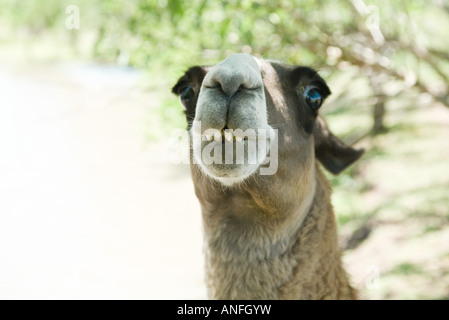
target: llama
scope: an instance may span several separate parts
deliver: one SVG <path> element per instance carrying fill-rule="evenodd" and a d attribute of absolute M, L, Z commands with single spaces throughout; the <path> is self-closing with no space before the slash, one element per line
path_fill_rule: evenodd
<path fill-rule="evenodd" d="M 338 244 L 336 220 L 330 200 L 331 189 L 319 163 L 333 174 L 337 174 L 358 159 L 363 152 L 345 144 L 330 132 L 324 119 L 317 112 L 330 91 L 324 80 L 313 69 L 256 58 L 248 54 L 233 54 L 215 66 L 196 66 L 189 69 L 179 80 L 172 90 L 179 98 L 184 108 L 191 137 L 191 173 L 196 194 L 201 206 L 205 241 L 206 281 L 209 299 L 353 299 L 358 298 L 342 265 L 341 254 Z M 265 146 L 256 146 L 254 157 L 249 150 L 242 163 L 234 153 L 228 163 L 204 159 L 204 151 L 211 146 L 230 146 L 235 151 L 238 143 L 249 149 L 252 138 L 245 134 L 250 129 L 270 132 L 263 139 Z M 261 174 L 269 156 L 275 170 L 267 174 Z M 223 154 L 214 160 L 224 159 L 224 150 Z"/>

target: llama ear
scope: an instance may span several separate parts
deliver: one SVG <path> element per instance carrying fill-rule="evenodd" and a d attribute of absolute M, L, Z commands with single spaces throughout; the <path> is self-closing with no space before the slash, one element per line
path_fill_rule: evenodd
<path fill-rule="evenodd" d="M 326 123 L 322 117 L 318 116 L 313 131 L 315 142 L 315 153 L 316 157 L 328 171 L 336 175 L 353 163 L 364 153 L 364 149 L 355 149 L 346 144 L 330 132 Z"/>

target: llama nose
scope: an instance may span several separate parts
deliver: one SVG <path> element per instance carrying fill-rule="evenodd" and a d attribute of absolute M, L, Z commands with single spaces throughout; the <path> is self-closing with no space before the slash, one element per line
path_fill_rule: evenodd
<path fill-rule="evenodd" d="M 214 73 L 210 80 L 211 84 L 208 86 L 221 90 L 226 96 L 229 101 L 240 89 L 246 88 L 245 78 L 242 73 L 227 69 L 223 68 L 218 68 Z"/>
<path fill-rule="evenodd" d="M 247 54 L 233 54 L 213 68 L 205 78 L 203 84 L 206 88 L 216 88 L 222 91 L 227 96 L 228 100 L 234 96 L 240 89 L 251 89 L 260 88 L 262 85 L 259 66 L 255 58 Z"/>
<path fill-rule="evenodd" d="M 204 77 L 198 99 L 196 111 L 195 120 L 200 121 L 209 128 L 214 128 L 220 130 L 226 126 L 230 129 L 249 127 L 251 122 L 258 123 L 263 120 L 258 119 L 261 113 L 256 111 L 260 106 L 265 113 L 265 102 L 264 89 L 261 71 L 259 64 L 255 58 L 248 54 L 239 53 L 231 55 L 223 61 L 211 68 Z"/>

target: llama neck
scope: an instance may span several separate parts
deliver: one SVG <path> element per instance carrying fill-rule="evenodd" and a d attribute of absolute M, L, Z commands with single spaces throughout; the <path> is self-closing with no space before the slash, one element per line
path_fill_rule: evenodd
<path fill-rule="evenodd" d="M 259 188 L 251 185 L 235 190 L 210 188 L 205 198 L 201 201 L 206 241 L 209 247 L 228 260 L 236 260 L 240 259 L 257 261 L 281 255 L 292 247 L 296 241 L 300 229 L 306 217 L 311 210 L 317 187 L 316 183 L 315 170 L 311 170 L 307 176 L 304 175 L 302 181 L 306 180 L 308 187 L 285 188 L 285 181 L 282 176 L 275 181 L 258 183 L 267 187 Z"/>
<path fill-rule="evenodd" d="M 317 190 L 311 210 L 301 227 L 297 242 L 292 250 L 296 263 L 295 267 L 290 279 L 280 290 L 280 297 L 283 299 L 298 299 L 298 297 L 304 299 L 356 299 L 356 292 L 351 286 L 346 271 L 344 270 L 341 258 L 341 251 L 338 245 L 337 225 L 334 212 L 330 200 L 331 188 L 323 173 L 319 170 L 317 174 Z"/>
<path fill-rule="evenodd" d="M 316 179 L 316 185 L 310 205 L 304 202 L 294 208 L 306 210 L 306 214 L 300 211 L 294 213 L 301 218 L 289 219 L 293 214 L 283 215 L 267 224 L 263 222 L 266 217 L 253 207 L 254 212 L 241 213 L 223 212 L 223 207 L 211 211 L 203 206 L 203 215 L 205 228 L 207 276 L 209 293 L 212 298 L 225 299 L 264 299 L 307 298 L 314 299 L 326 297 L 343 296 L 352 292 L 341 264 L 334 214 L 330 202 L 330 188 L 322 173 L 318 172 Z M 325 282 L 331 279 L 337 282 L 343 293 L 331 291 L 334 286 Z M 310 286 L 321 289 L 316 296 L 308 296 Z"/>

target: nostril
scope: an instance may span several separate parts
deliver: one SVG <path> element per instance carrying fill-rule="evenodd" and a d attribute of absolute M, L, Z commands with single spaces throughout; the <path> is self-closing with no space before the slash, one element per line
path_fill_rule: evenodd
<path fill-rule="evenodd" d="M 208 84 L 206 84 L 202 85 L 206 88 L 211 89 L 215 89 L 219 90 L 223 92 L 223 89 L 221 83 L 217 81 L 214 81 L 212 82 Z"/>
<path fill-rule="evenodd" d="M 250 83 L 247 81 L 245 81 L 245 76 L 240 72 L 232 72 L 227 69 L 219 68 L 211 72 L 213 73 L 203 81 L 203 86 L 206 88 L 215 90 L 218 92 L 223 92 L 226 96 L 229 101 L 236 93 L 244 91 L 252 88 Z"/>

